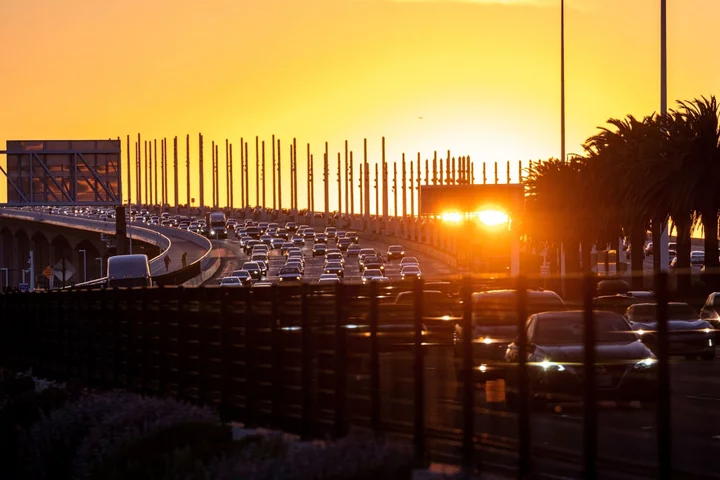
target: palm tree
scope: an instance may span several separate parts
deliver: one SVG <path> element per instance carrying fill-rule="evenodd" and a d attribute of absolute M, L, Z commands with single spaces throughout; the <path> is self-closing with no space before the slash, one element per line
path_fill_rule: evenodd
<path fill-rule="evenodd" d="M 720 176 L 720 128 L 719 109 L 717 99 L 713 96 L 708 99 L 704 97 L 688 102 L 679 102 L 679 113 L 687 124 L 690 135 L 688 150 L 684 163 L 689 172 L 689 187 L 693 193 L 694 210 L 702 222 L 704 233 L 706 277 L 703 279 L 714 289 L 718 284 L 718 268 L 720 263 L 718 257 L 718 211 L 720 207 L 720 191 L 717 187 L 717 180 Z"/>

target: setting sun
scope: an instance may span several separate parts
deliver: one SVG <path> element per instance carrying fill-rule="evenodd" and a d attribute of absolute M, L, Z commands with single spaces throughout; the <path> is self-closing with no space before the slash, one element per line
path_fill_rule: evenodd
<path fill-rule="evenodd" d="M 507 214 L 499 210 L 488 209 L 476 213 L 478 220 L 483 224 L 489 227 L 495 227 L 504 224 L 508 223 L 509 218 Z"/>
<path fill-rule="evenodd" d="M 442 216 L 441 217 L 442 221 L 450 223 L 458 223 L 462 221 L 463 220 L 463 216 L 461 213 L 457 212 L 445 212 L 440 215 Z"/>

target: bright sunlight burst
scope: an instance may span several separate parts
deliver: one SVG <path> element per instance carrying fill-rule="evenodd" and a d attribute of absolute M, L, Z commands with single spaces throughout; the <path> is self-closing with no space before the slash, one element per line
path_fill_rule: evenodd
<path fill-rule="evenodd" d="M 509 219 L 507 214 L 499 210 L 488 209 L 475 213 L 480 222 L 489 227 L 493 227 L 508 223 Z"/>
<path fill-rule="evenodd" d="M 444 212 L 441 216 L 442 221 L 447 222 L 454 223 L 458 223 L 462 221 L 463 217 L 461 213 L 457 212 Z"/>

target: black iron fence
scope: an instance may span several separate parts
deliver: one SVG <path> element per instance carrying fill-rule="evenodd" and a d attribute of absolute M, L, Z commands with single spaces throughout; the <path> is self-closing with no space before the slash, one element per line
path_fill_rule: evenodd
<path fill-rule="evenodd" d="M 655 446 L 650 455 L 599 455 L 598 410 L 595 328 L 584 328 L 584 359 L 577 367 L 583 385 L 575 400 L 581 405 L 581 423 L 568 434 L 546 427 L 532 400 L 533 346 L 524 325 L 529 311 L 527 280 L 518 278 L 515 311 L 517 361 L 490 360 L 479 366 L 476 347 L 484 341 L 474 336 L 473 293 L 485 287 L 475 280 L 431 285 L 449 299 L 440 305 L 425 292 L 432 286 L 421 281 L 409 284 L 267 286 L 249 289 L 211 288 L 169 288 L 74 291 L 0 295 L 2 361 L 26 363 L 37 376 L 61 380 L 79 380 L 92 387 L 124 389 L 217 406 L 224 419 L 296 433 L 306 438 L 343 436 L 352 428 L 370 428 L 378 434 L 411 440 L 418 462 L 453 462 L 467 469 L 502 468 L 524 477 L 538 471 L 559 471 L 593 479 L 606 470 L 659 478 L 672 477 L 670 382 L 665 277 L 660 275 L 657 281 L 657 366 L 651 410 L 656 420 Z M 584 326 L 594 325 L 597 313 L 592 310 L 597 281 L 584 278 Z M 489 370 L 506 370 L 505 374 L 477 379 Z M 397 293 L 405 290 L 408 302 L 396 304 Z M 511 390 L 517 404 L 508 409 Z M 552 442 L 536 438 L 549 433 Z"/>

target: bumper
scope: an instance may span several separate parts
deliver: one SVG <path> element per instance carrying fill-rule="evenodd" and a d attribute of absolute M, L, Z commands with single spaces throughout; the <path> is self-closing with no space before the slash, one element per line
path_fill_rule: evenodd
<path fill-rule="evenodd" d="M 650 402 L 656 398 L 657 380 L 657 372 L 654 367 L 643 371 L 634 371 L 632 366 L 628 366 L 623 370 L 607 371 L 603 373 L 596 373 L 596 396 L 598 400 L 630 401 L 635 400 Z M 584 391 L 582 376 L 573 370 L 564 372 L 537 372 L 531 376 L 531 388 L 535 396 L 559 400 L 576 400 L 583 397 Z"/>

